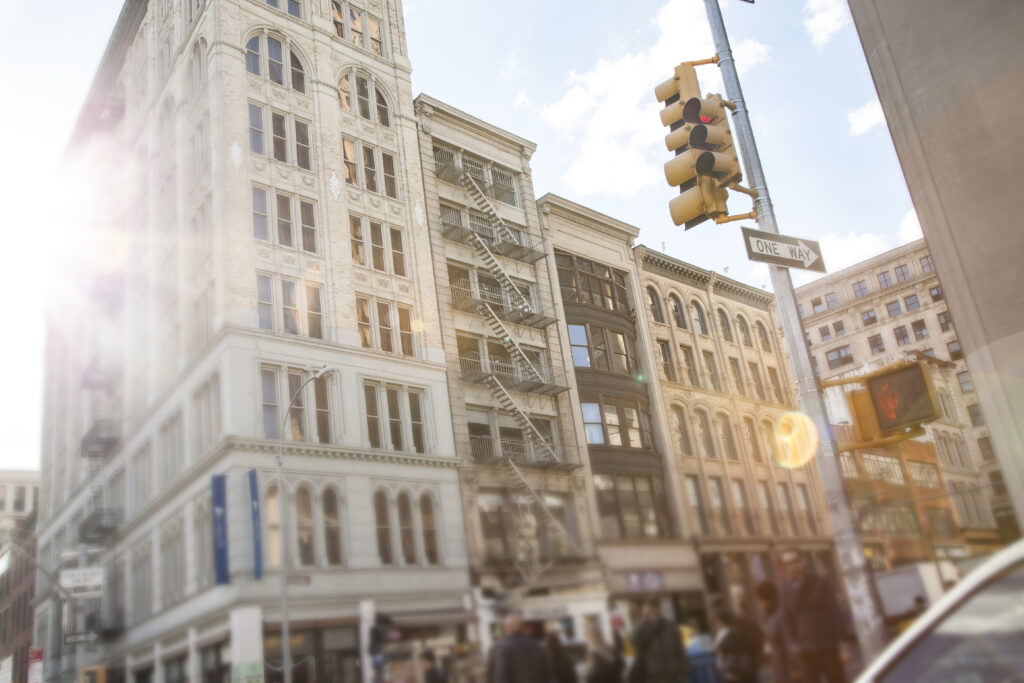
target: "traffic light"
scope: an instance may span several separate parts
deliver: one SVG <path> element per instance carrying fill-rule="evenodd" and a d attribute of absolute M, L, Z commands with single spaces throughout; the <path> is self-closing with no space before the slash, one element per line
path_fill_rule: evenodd
<path fill-rule="evenodd" d="M 80 683 L 106 683 L 107 677 L 106 667 L 102 666 L 95 666 L 83 668 L 80 678 Z"/>
<path fill-rule="evenodd" d="M 676 67 L 675 76 L 654 88 L 658 100 L 667 104 L 661 112 L 662 123 L 670 127 L 670 132 L 665 138 L 667 150 L 676 152 L 676 157 L 665 164 L 665 176 L 669 185 L 680 187 L 680 196 L 669 201 L 670 214 L 675 225 L 684 225 L 688 229 L 708 219 L 727 215 L 727 185 L 740 180 L 739 166 L 725 109 L 726 104 L 719 94 L 702 98 L 693 64 L 683 63 Z"/>
<path fill-rule="evenodd" d="M 934 386 L 928 366 L 919 361 L 892 368 L 888 367 L 861 379 L 866 389 L 850 392 L 849 400 L 859 441 L 864 442 L 899 434 L 908 428 L 932 421 L 940 417 Z"/>

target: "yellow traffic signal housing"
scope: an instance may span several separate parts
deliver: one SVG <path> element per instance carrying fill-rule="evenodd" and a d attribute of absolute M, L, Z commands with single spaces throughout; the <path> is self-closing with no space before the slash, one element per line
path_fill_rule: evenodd
<path fill-rule="evenodd" d="M 655 96 L 667 105 L 661 112 L 662 123 L 672 129 L 665 139 L 667 149 L 676 153 L 677 157 L 665 164 L 665 174 L 668 185 L 680 187 L 680 196 L 670 200 L 670 214 L 675 225 L 684 225 L 688 229 L 706 220 L 727 215 L 726 201 L 728 196 L 725 186 L 740 179 L 739 167 L 725 110 L 726 104 L 718 94 L 702 99 L 693 64 L 685 63 L 676 67 L 675 76 L 656 87 Z"/>
<path fill-rule="evenodd" d="M 919 361 L 898 366 L 885 368 L 864 377 L 856 378 L 866 388 L 848 393 L 848 400 L 859 443 L 873 442 L 903 433 L 909 428 L 937 419 L 941 416 L 929 367 Z"/>
<path fill-rule="evenodd" d="M 95 666 L 93 667 L 87 667 L 82 670 L 79 683 L 106 683 L 107 679 L 107 674 L 106 667 L 102 666 Z"/>

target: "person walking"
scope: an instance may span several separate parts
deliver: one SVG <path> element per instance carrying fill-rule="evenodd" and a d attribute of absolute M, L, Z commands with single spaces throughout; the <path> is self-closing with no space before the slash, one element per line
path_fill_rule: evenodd
<path fill-rule="evenodd" d="M 420 654 L 419 659 L 424 683 L 448 683 L 448 678 L 437 666 L 435 653 L 428 649 Z"/>
<path fill-rule="evenodd" d="M 656 599 L 650 599 L 644 604 L 642 618 L 635 628 L 632 637 L 632 641 L 635 651 L 635 658 L 629 673 L 629 683 L 677 683 L 687 675 L 689 667 L 678 628 L 675 623 L 663 617 L 660 611 L 660 602 Z"/>
<path fill-rule="evenodd" d="M 545 636 L 545 648 L 550 661 L 554 683 L 578 683 L 578 676 L 573 662 L 563 646 L 560 636 L 552 631 Z"/>
<path fill-rule="evenodd" d="M 487 683 L 548 683 L 552 680 L 551 667 L 547 653 L 538 641 L 524 633 L 522 621 L 518 615 L 510 615 L 504 621 L 505 636 L 490 649 L 487 665 Z"/>
<path fill-rule="evenodd" d="M 608 645 L 599 629 L 592 624 L 587 627 L 586 640 L 589 652 L 589 660 L 585 683 L 622 683 L 622 675 L 624 668 L 624 663 L 621 657 Z"/>
<path fill-rule="evenodd" d="M 803 558 L 794 548 L 784 552 L 782 559 L 789 577 L 783 586 L 781 602 L 782 620 L 786 638 L 793 652 L 804 683 L 818 683 L 822 680 L 832 683 L 846 683 L 844 666 L 850 652 L 840 646 L 852 640 L 848 623 L 840 606 L 836 592 L 828 580 L 807 568 Z"/>
<path fill-rule="evenodd" d="M 782 613 L 779 602 L 779 592 L 775 583 L 767 580 L 758 584 L 755 589 L 755 594 L 760 604 L 765 617 L 763 630 L 765 634 L 770 662 L 771 679 L 772 683 L 797 683 L 799 679 L 790 651 L 790 647 L 782 621 Z"/>
<path fill-rule="evenodd" d="M 730 612 L 723 610 L 716 613 L 714 617 L 714 629 L 715 633 L 714 648 L 716 655 L 716 665 L 720 675 L 726 683 L 756 683 L 757 677 L 759 654 L 756 650 L 756 644 L 751 642 L 735 615 Z"/>

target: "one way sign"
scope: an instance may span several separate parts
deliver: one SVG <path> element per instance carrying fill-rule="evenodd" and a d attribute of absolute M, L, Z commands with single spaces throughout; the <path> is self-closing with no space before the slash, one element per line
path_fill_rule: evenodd
<path fill-rule="evenodd" d="M 775 234 L 749 228 L 741 228 L 749 260 L 765 262 L 792 268 L 798 268 L 826 273 L 819 242 Z"/>

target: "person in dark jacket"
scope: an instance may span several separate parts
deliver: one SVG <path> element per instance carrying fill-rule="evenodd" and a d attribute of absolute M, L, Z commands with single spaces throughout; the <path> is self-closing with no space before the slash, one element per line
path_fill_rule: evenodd
<path fill-rule="evenodd" d="M 661 616 L 659 600 L 651 599 L 645 603 L 641 620 L 634 630 L 632 640 L 635 652 L 635 658 L 629 674 L 629 683 L 676 683 L 687 675 L 689 666 L 677 624 Z"/>
<path fill-rule="evenodd" d="M 488 660 L 487 671 L 487 683 L 549 683 L 552 679 L 550 662 L 546 652 L 538 641 L 524 633 L 521 618 L 516 614 L 505 619 L 505 636 L 492 647 Z"/>
<path fill-rule="evenodd" d="M 774 582 L 768 581 L 763 581 L 756 586 L 755 593 L 765 616 L 763 630 L 765 634 L 772 675 L 772 683 L 795 683 L 799 680 L 795 665 L 791 660 L 790 646 L 782 622 L 782 612 L 780 608 L 778 588 Z"/>
<path fill-rule="evenodd" d="M 578 678 L 573 661 L 565 650 L 560 637 L 557 633 L 552 632 L 545 635 L 545 646 L 551 665 L 554 683 L 578 683 Z"/>
<path fill-rule="evenodd" d="M 757 679 L 759 653 L 756 652 L 756 645 L 751 643 L 737 619 L 731 612 L 721 610 L 714 615 L 714 647 L 716 655 L 716 666 L 723 680 L 727 683 L 756 683 Z"/>
<path fill-rule="evenodd" d="M 783 587 L 781 602 L 783 628 L 794 655 L 804 683 L 818 683 L 823 679 L 829 683 L 845 683 L 844 661 L 849 653 L 841 648 L 841 643 L 850 642 L 849 629 L 835 590 L 827 579 L 809 570 L 799 552 L 791 548 L 782 555 L 788 577 Z"/>
<path fill-rule="evenodd" d="M 437 666 L 435 653 L 431 650 L 426 650 L 420 654 L 419 659 L 423 674 L 423 679 L 424 683 L 448 683 L 448 678 Z"/>
<path fill-rule="evenodd" d="M 622 676 L 624 668 L 624 663 L 620 655 L 607 644 L 599 628 L 591 624 L 587 627 L 586 637 L 589 659 L 588 669 L 586 673 L 586 683 L 622 683 Z"/>

